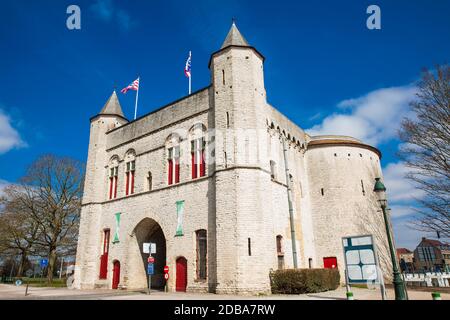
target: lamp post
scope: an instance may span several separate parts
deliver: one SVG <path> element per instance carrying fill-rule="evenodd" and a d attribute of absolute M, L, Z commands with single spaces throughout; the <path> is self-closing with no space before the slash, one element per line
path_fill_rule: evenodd
<path fill-rule="evenodd" d="M 389 222 L 386 210 L 387 209 L 386 188 L 379 178 L 375 178 L 375 182 L 374 191 L 376 193 L 379 204 L 380 203 L 383 214 L 385 225 L 388 242 L 390 251 L 393 268 L 393 282 L 395 294 L 395 300 L 407 300 L 405 293 L 405 289 L 404 284 L 399 272 L 397 260 L 394 248 L 390 230 Z"/>

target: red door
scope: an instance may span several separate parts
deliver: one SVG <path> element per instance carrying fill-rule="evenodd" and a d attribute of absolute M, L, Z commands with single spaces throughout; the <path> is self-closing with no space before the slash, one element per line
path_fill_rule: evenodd
<path fill-rule="evenodd" d="M 186 292 L 187 282 L 187 260 L 183 257 L 179 257 L 176 261 L 176 291 Z"/>
<path fill-rule="evenodd" d="M 117 289 L 120 281 L 120 262 L 116 260 L 113 265 L 113 272 L 112 285 L 112 289 Z"/>
<path fill-rule="evenodd" d="M 102 254 L 100 258 L 100 271 L 99 278 L 102 279 L 107 279 L 107 273 L 108 257 L 109 247 L 110 233 L 110 229 L 106 229 L 104 230 L 103 241 L 103 249 Z"/>
<path fill-rule="evenodd" d="M 324 257 L 323 260 L 324 264 L 324 268 L 337 268 L 337 258 L 335 257 Z"/>

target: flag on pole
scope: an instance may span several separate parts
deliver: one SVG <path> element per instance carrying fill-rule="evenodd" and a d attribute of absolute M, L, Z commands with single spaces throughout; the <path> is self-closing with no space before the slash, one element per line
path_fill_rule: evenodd
<path fill-rule="evenodd" d="M 184 72 L 186 76 L 186 77 L 190 78 L 191 76 L 191 50 L 189 53 L 189 56 L 186 62 Z"/>
<path fill-rule="evenodd" d="M 126 87 L 121 90 L 122 93 L 126 94 L 128 90 L 132 90 L 137 91 L 139 90 L 139 78 L 138 78 Z"/>
<path fill-rule="evenodd" d="M 140 79 L 138 76 L 138 78 L 126 87 L 121 90 L 122 93 L 126 94 L 128 90 L 132 90 L 136 91 L 135 110 L 134 115 L 134 119 L 136 119 L 137 115 L 137 106 L 138 102 L 139 86 Z"/>
<path fill-rule="evenodd" d="M 191 92 L 191 51 L 189 51 L 189 55 L 185 65 L 184 72 L 186 76 L 189 80 L 189 87 L 188 92 L 190 96 Z"/>

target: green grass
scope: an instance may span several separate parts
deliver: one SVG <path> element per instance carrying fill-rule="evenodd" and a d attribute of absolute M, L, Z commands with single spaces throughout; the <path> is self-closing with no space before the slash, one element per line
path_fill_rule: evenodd
<path fill-rule="evenodd" d="M 60 279 L 58 278 L 54 278 L 52 284 L 48 284 L 47 282 L 47 278 L 31 278 L 23 277 L 19 279 L 21 279 L 23 283 L 23 285 L 29 284 L 29 286 L 36 287 L 66 287 L 66 279 L 64 278 Z"/>

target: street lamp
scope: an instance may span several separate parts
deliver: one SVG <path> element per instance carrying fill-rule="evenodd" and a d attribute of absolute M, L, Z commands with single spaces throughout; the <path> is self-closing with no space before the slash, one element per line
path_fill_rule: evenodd
<path fill-rule="evenodd" d="M 388 241 L 391 257 L 393 268 L 393 280 L 395 295 L 395 300 L 407 300 L 405 292 L 405 288 L 398 268 L 397 260 L 392 240 L 390 229 L 389 222 L 386 211 L 387 207 L 386 188 L 379 178 L 375 178 L 375 182 L 374 191 L 376 193 L 377 199 L 382 209 Z"/>

